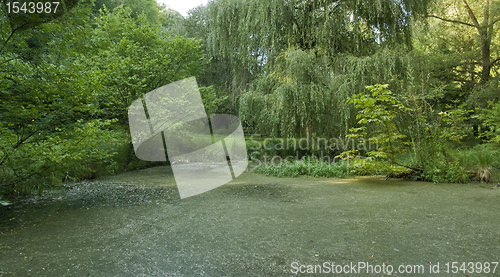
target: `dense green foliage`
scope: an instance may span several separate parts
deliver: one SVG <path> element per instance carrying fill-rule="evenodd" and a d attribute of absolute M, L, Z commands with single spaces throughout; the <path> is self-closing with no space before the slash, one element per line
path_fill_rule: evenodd
<path fill-rule="evenodd" d="M 5 23 L 7 18 L 3 10 L 0 18 L 1 23 L 2 49 L 0 55 L 0 193 L 13 194 L 29 192 L 36 188 L 41 193 L 45 187 L 73 178 L 92 178 L 96 172 L 107 174 L 146 165 L 133 157 L 128 130 L 127 109 L 133 100 L 158 87 L 185 78 L 199 75 L 205 62 L 199 41 L 165 33 L 157 20 L 144 13 L 135 12 L 126 5 L 116 6 L 111 13 L 106 7 L 92 15 L 92 6 L 90 2 L 83 1 L 69 13 L 48 24 L 42 24 L 32 29 L 21 31 L 12 29 Z M 212 111 L 217 103 L 212 88 L 202 89 L 204 98 Z M 159 7 L 153 14 L 158 16 Z"/>
<path fill-rule="evenodd" d="M 0 195 L 28 192 L 75 178 L 88 178 L 152 165 L 135 159 L 128 132 L 127 108 L 134 100 L 157 87 L 191 76 L 197 76 L 207 113 L 228 113 L 239 115 L 246 131 L 262 134 L 262 140 L 249 142 L 249 153 L 259 159 L 266 155 L 284 158 L 291 155 L 297 159 L 281 164 L 261 164 L 256 171 L 283 176 L 309 175 L 342 177 L 348 174 L 383 174 L 437 182 L 462 182 L 473 179 L 488 181 L 494 177 L 500 143 L 499 35 L 500 13 L 498 0 L 382 0 L 378 1 L 342 0 L 287 1 L 279 0 L 215 0 L 191 10 L 186 18 L 174 11 L 151 0 L 85 0 L 67 12 L 18 29 L 3 7 L 0 19 Z M 303 149 L 299 147 L 283 148 L 283 141 L 289 139 L 304 140 L 314 146 Z M 314 161 L 309 155 L 346 160 L 338 164 Z M 377 148 L 360 147 L 360 142 L 377 143 Z M 305 172 L 306 161 L 316 164 Z"/>
<path fill-rule="evenodd" d="M 458 163 L 454 160 L 452 147 L 464 137 L 458 124 L 464 120 L 470 111 L 463 110 L 463 105 L 455 109 L 438 113 L 443 123 L 433 123 L 426 114 L 421 114 L 414 119 L 404 114 L 415 112 L 403 104 L 387 89 L 387 85 L 367 86 L 370 93 L 366 95 L 364 94 L 353 95 L 349 100 L 359 111 L 357 116 L 359 127 L 350 129 L 351 133 L 347 137 L 360 138 L 376 142 L 377 147 L 366 151 L 368 162 L 380 161 L 414 170 L 414 177 L 435 182 L 462 182 L 467 180 L 466 174 Z M 405 118 L 409 121 L 411 129 L 415 126 L 423 125 L 426 129 L 415 132 L 405 132 L 407 135 L 401 133 L 397 126 L 397 119 Z M 410 165 L 404 165 L 396 155 L 406 150 L 408 145 L 413 147 L 414 158 Z M 343 152 L 340 156 L 357 158 L 360 151 L 356 149 Z"/>
<path fill-rule="evenodd" d="M 97 98 L 101 104 L 100 109 L 105 112 L 107 117 L 120 119 L 120 121 L 127 122 L 127 110 L 131 103 L 142 95 L 158 87 L 187 77 L 199 75 L 203 68 L 204 59 L 200 44 L 197 40 L 176 36 L 161 36 L 160 26 L 149 22 L 145 16 L 140 16 L 136 19 L 128 15 L 130 10 L 120 6 L 110 13 L 105 9 L 100 17 L 96 19 L 96 25 L 89 36 L 91 43 L 86 54 L 79 55 L 78 62 L 83 64 L 90 74 L 97 77 L 96 83 L 100 86 Z"/>
<path fill-rule="evenodd" d="M 19 31 L 11 30 L 7 24 L 2 24 L 3 49 L 1 53 L 1 71 L 0 86 L 2 91 L 0 107 L 1 113 L 0 130 L 1 134 L 0 143 L 1 189 L 10 193 L 28 191 L 37 188 L 41 192 L 44 186 L 59 183 L 71 171 L 76 172 L 78 168 L 95 160 L 107 160 L 114 152 L 114 142 L 118 136 L 117 132 L 110 130 L 110 126 L 115 120 L 110 118 L 106 119 L 93 116 L 96 112 L 96 103 L 92 96 L 92 87 L 95 79 L 87 75 L 85 68 L 78 64 L 70 64 L 74 60 L 74 54 L 85 47 L 85 34 L 67 26 L 84 24 L 83 13 L 88 12 L 88 6 L 83 5 L 73 9 L 74 13 L 66 16 L 57 23 L 51 24 L 43 24 L 31 30 Z M 2 22 L 7 19 L 2 12 Z M 11 36 L 10 42 L 5 38 Z"/>
<path fill-rule="evenodd" d="M 408 108 L 401 104 L 397 98 L 393 96 L 391 91 L 387 90 L 388 85 L 378 85 L 366 87 L 370 91 L 370 95 L 360 94 L 354 95 L 349 99 L 349 103 L 353 103 L 360 110 L 356 118 L 361 127 L 349 129 L 353 133 L 348 135 L 348 137 L 355 138 L 363 138 L 367 136 L 367 128 L 365 125 L 370 124 L 373 129 L 372 136 L 368 138 L 368 141 L 373 141 L 378 145 L 377 149 L 369 149 L 368 156 L 385 159 L 393 161 L 395 154 L 401 151 L 402 145 L 402 140 L 406 137 L 398 131 L 394 120 L 399 112 L 408 110 Z"/>
<path fill-rule="evenodd" d="M 351 40 L 343 39 L 344 50 L 316 44 L 307 46 L 288 40 L 287 46 L 274 55 L 266 54 L 268 61 L 249 83 L 240 100 L 239 114 L 242 120 L 256 132 L 270 136 L 286 138 L 350 138 L 379 141 L 379 148 L 360 151 L 355 145 L 345 151 L 338 157 L 356 159 L 357 155 L 370 157 L 364 162 L 366 169 L 374 162 L 384 162 L 395 166 L 400 165 L 407 168 L 412 178 L 440 182 L 462 182 L 474 178 L 470 171 L 474 171 L 478 179 L 489 181 L 495 167 L 493 162 L 486 168 L 475 157 L 485 157 L 484 153 L 476 148 L 467 150 L 476 166 L 464 165 L 457 157 L 459 149 L 466 149 L 475 144 L 490 144 L 489 151 L 498 151 L 497 131 L 500 120 L 496 110 L 500 92 L 498 84 L 499 55 L 490 49 L 496 49 L 498 38 L 496 30 L 500 20 L 497 1 L 431 1 L 425 11 L 416 9 L 414 16 L 406 19 L 411 26 L 411 36 L 405 36 L 400 33 L 384 34 L 385 37 L 394 36 L 389 40 L 376 38 L 371 41 L 358 38 L 364 44 L 361 49 Z M 374 95 L 365 95 L 364 86 L 384 82 L 393 93 Z M 310 31 L 309 36 L 313 37 L 316 30 L 321 30 L 322 25 Z M 256 27 L 255 33 L 272 31 Z M 479 174 L 480 168 L 488 169 L 489 174 Z M 397 37 L 407 37 L 404 42 Z M 261 39 L 261 45 L 266 45 L 266 41 Z M 333 32 L 342 32 L 332 27 Z M 379 10 L 372 9 L 375 15 Z M 269 36 L 256 36 L 257 39 Z"/>

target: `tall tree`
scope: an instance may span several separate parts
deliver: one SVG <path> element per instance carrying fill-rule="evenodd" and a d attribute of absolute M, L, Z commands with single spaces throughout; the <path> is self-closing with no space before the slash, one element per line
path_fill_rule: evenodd
<path fill-rule="evenodd" d="M 47 24 L 40 24 L 35 28 L 14 32 L 5 24 L 0 24 L 0 42 L 3 46 L 0 55 L 0 193 L 15 194 L 21 192 L 30 192 L 37 187 L 41 193 L 44 186 L 60 183 L 67 173 L 94 160 L 104 160 L 113 155 L 113 145 L 118 134 L 109 129 L 112 120 L 101 120 L 95 117 L 97 104 L 93 96 L 93 88 L 98 85 L 95 76 L 86 72 L 85 68 L 75 63 L 76 53 L 84 52 L 87 45 L 86 36 L 89 30 L 85 22 L 91 10 L 90 4 L 86 1 L 77 6 L 69 13 Z M 0 10 L 0 22 L 6 22 L 7 16 L 4 10 Z"/>
<path fill-rule="evenodd" d="M 99 165 L 106 162 L 111 163 L 116 149 L 129 142 L 126 111 L 132 102 L 145 93 L 165 84 L 198 74 L 202 71 L 204 63 L 203 54 L 198 40 L 179 37 L 162 36 L 158 24 L 149 22 L 145 14 L 140 14 L 135 19 L 131 14 L 131 8 L 120 6 L 110 13 L 105 7 L 95 22 L 88 19 L 93 10 L 88 0 L 74 8 L 70 14 L 34 28 L 13 33 L 7 22 L 8 18 L 4 10 L 0 11 L 0 45 L 4 45 L 0 52 L 0 193 L 30 192 L 36 187 L 42 192 L 44 185 L 56 184 L 75 171 L 88 169 L 89 164 Z M 204 98 L 216 105 L 210 89 L 205 89 Z"/>
<path fill-rule="evenodd" d="M 497 24 L 500 20 L 500 2 L 492 0 L 453 0 L 451 1 L 446 0 L 436 2 L 433 14 L 429 14 L 429 17 L 445 22 L 456 25 L 460 25 L 473 30 L 478 36 L 477 42 L 480 48 L 481 55 L 478 60 L 481 70 L 479 74 L 480 78 L 480 82 L 485 83 L 491 78 L 491 68 L 500 60 L 500 56 L 492 57 L 492 40 L 495 36 L 497 32 Z"/>
<path fill-rule="evenodd" d="M 158 19 L 160 24 L 165 32 L 172 34 L 185 35 L 186 31 L 184 25 L 185 18 L 178 12 L 162 4 L 159 8 L 159 15 Z"/>
<path fill-rule="evenodd" d="M 208 46 L 208 37 L 210 32 L 209 28 L 211 20 L 208 13 L 208 9 L 206 5 L 201 5 L 190 10 L 186 19 L 182 21 L 186 36 L 201 40 L 202 47 L 207 54 L 210 62 L 206 64 L 206 67 L 203 73 L 197 79 L 200 85 L 207 86 L 213 85 L 218 98 L 225 98 L 229 100 L 224 102 L 224 104 L 220 106 L 219 112 L 237 115 L 238 105 L 236 94 L 238 90 L 236 82 L 233 82 L 233 69 L 229 58 L 216 55 L 209 50 Z"/>
<path fill-rule="evenodd" d="M 131 9 L 131 16 L 134 18 L 138 18 L 141 14 L 145 14 L 146 17 L 149 23 L 159 23 L 159 11 L 161 7 L 158 4 L 156 0 L 96 0 L 96 8 L 98 9 L 102 8 L 103 3 L 111 12 L 115 8 L 119 6 L 127 7 Z"/>
<path fill-rule="evenodd" d="M 268 64 L 272 66 L 274 59 L 284 50 L 290 47 L 306 50 L 315 50 L 318 54 L 333 55 L 340 53 L 351 53 L 358 56 L 372 54 L 379 44 L 405 43 L 410 46 L 411 28 L 411 18 L 426 12 L 427 0 L 412 0 L 396 1 L 392 0 L 370 1 L 348 0 L 316 0 L 312 1 L 296 0 L 274 0 L 270 1 L 260 0 L 243 1 L 235 0 L 218 0 L 208 3 L 209 30 L 208 47 L 215 53 L 232 58 L 234 62 L 254 74 L 258 72 L 262 65 Z"/>
<path fill-rule="evenodd" d="M 390 74 L 397 74 L 398 58 L 388 49 L 400 47 L 403 52 L 411 49 L 411 22 L 427 12 L 428 0 L 407 0 L 401 1 L 387 0 L 375 1 L 343 0 L 273 0 L 269 1 L 259 0 L 244 1 L 232 0 L 217 0 L 209 3 L 207 9 L 207 23 L 208 27 L 207 44 L 208 52 L 215 57 L 228 59 L 232 68 L 232 83 L 238 84 L 240 93 L 250 89 L 252 93 L 242 96 L 240 115 L 244 118 L 260 118 L 248 125 L 257 124 L 276 135 L 293 136 L 313 133 L 331 133 L 333 128 L 336 134 L 346 133 L 352 109 L 346 106 L 345 101 L 353 93 L 371 83 L 389 82 Z M 259 102 L 267 103 L 258 107 L 252 104 Z M 322 124 L 327 124 L 328 128 L 321 128 Z M 258 113 L 257 117 L 248 113 Z"/>
<path fill-rule="evenodd" d="M 202 72 L 204 65 L 204 57 L 199 40 L 177 36 L 172 37 L 162 35 L 159 24 L 150 24 L 145 15 L 141 15 L 136 19 L 131 14 L 131 8 L 120 6 L 112 12 L 105 10 L 97 20 L 96 27 L 90 35 L 91 44 L 88 53 L 81 53 L 78 60 L 91 72 L 100 77 L 100 86 L 96 91 L 101 103 L 101 107 L 106 109 L 107 117 L 117 117 L 123 122 L 127 122 L 127 110 L 131 103 L 149 91 L 169 83 L 185 78 L 198 75 Z"/>

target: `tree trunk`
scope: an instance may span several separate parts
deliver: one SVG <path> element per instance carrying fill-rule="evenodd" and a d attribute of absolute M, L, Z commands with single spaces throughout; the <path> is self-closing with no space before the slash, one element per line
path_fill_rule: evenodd
<path fill-rule="evenodd" d="M 482 47 L 481 45 L 482 53 L 482 63 L 481 82 L 484 82 L 483 83 L 488 81 L 490 77 L 491 66 L 490 57 L 490 43 L 488 38 L 488 34 L 484 34 L 485 38 L 481 38 Z"/>
<path fill-rule="evenodd" d="M 490 54 L 490 50 L 492 31 L 492 24 L 490 27 L 490 22 L 489 18 L 490 14 L 490 5 L 489 0 L 485 0 L 485 4 L 483 12 L 483 23 L 480 30 L 478 30 L 480 34 L 481 39 L 482 61 L 482 67 L 481 82 L 485 82 L 489 80 L 490 76 L 491 67 Z"/>
<path fill-rule="evenodd" d="M 474 13 L 468 4 L 466 0 L 461 0 L 469 16 L 473 23 L 473 25 L 479 33 L 480 39 L 482 56 L 481 61 L 482 68 L 481 75 L 481 83 L 487 82 L 490 78 L 491 66 L 490 54 L 491 38 L 493 26 L 490 22 L 489 18 L 490 12 L 490 5 L 489 0 L 485 0 L 484 4 L 483 17 L 483 21 L 480 25 Z"/>

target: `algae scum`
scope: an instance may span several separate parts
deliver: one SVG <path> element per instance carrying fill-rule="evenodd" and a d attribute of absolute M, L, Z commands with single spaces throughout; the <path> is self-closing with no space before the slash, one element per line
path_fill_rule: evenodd
<path fill-rule="evenodd" d="M 392 265 L 395 269 L 390 276 L 500 276 L 500 267 L 493 273 L 446 273 L 445 263 L 500 262 L 499 188 L 492 189 L 493 185 L 439 184 L 393 180 L 377 177 L 345 179 L 311 178 L 277 178 L 251 173 L 245 173 L 230 183 L 203 194 L 180 200 L 171 171 L 168 167 L 157 167 L 89 182 L 68 185 L 67 190 L 55 191 L 19 203 L 2 215 L 0 241 L 0 275 L 7 276 L 296 276 L 297 266 L 330 264 L 341 265 L 363 262 L 374 266 Z M 399 265 L 424 265 L 424 273 L 396 273 Z M 326 276 L 389 276 L 384 273 L 343 273 L 347 274 L 320 274 Z M 429 267 L 440 262 L 440 273 L 429 273 Z"/>

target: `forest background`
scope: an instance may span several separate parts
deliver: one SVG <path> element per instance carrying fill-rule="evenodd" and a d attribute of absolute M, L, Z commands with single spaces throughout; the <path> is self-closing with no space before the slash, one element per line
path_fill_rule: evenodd
<path fill-rule="evenodd" d="M 381 174 L 437 182 L 492 181 L 500 163 L 499 40 L 500 2 L 491 0 L 379 0 L 375 1 L 343 0 L 215 0 L 191 10 L 186 18 L 153 0 L 82 0 L 69 12 L 40 24 L 16 25 L 3 2 L 0 22 L 0 196 L 11 198 L 57 186 L 67 181 L 113 174 L 158 165 L 136 159 L 132 148 L 128 126 L 127 109 L 133 101 L 155 88 L 192 76 L 197 78 L 207 114 L 222 113 L 239 115 L 247 135 L 260 134 L 247 142 L 248 154 L 259 161 L 256 172 L 281 176 L 333 176 Z M 280 142 L 292 138 L 316 141 L 321 137 L 377 142 L 378 148 L 361 149 L 356 145 L 340 147 L 325 145 L 300 151 L 301 158 L 320 154 L 339 159 L 337 163 L 314 161 L 308 158 L 280 163 L 262 163 L 260 159 L 265 155 L 284 157 L 297 153 L 297 147 L 284 149 Z"/>

